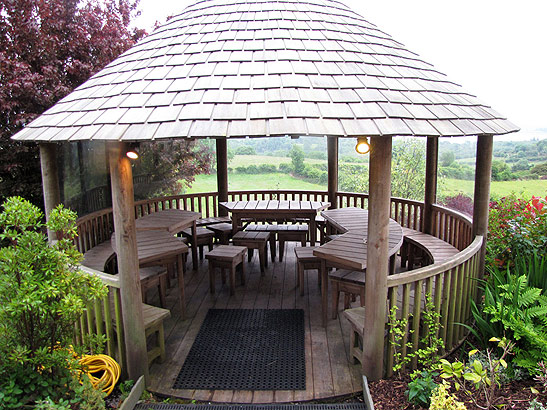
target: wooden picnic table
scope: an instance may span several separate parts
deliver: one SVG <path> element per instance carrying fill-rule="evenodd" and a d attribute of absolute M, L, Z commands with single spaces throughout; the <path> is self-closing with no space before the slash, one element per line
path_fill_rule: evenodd
<path fill-rule="evenodd" d="M 197 244 L 196 225 L 196 221 L 201 217 L 201 213 L 178 209 L 166 209 L 156 212 L 151 213 L 141 217 L 136 220 L 136 227 L 137 231 L 146 231 L 157 230 L 166 231 L 172 234 L 176 234 L 186 228 L 191 227 L 192 231 L 192 261 L 194 270 L 198 270 Z"/>
<path fill-rule="evenodd" d="M 368 211 L 359 208 L 350 207 L 323 211 L 322 216 L 331 224 L 344 233 L 333 240 L 314 249 L 313 254 L 321 259 L 322 308 L 323 322 L 326 325 L 328 305 L 328 277 L 327 266 L 365 272 L 367 265 L 367 253 Z M 395 255 L 403 243 L 403 229 L 395 220 L 389 219 L 389 248 L 388 255 L 391 257 Z"/>
<path fill-rule="evenodd" d="M 330 206 L 329 202 L 308 201 L 270 200 L 256 200 L 254 201 L 245 201 L 219 202 L 220 206 L 232 213 L 232 219 L 233 231 L 235 234 L 242 225 L 241 219 L 246 218 L 250 218 L 270 220 L 275 219 L 293 219 L 302 218 L 308 221 L 311 246 L 314 246 L 316 241 L 316 224 L 315 219 L 318 212 L 324 210 Z"/>
<path fill-rule="evenodd" d="M 176 265 L 179 293 L 179 298 L 182 318 L 185 314 L 185 299 L 184 276 L 184 255 L 188 253 L 188 246 L 180 239 L 176 237 L 170 232 L 163 230 L 144 230 L 136 232 L 137 249 L 139 264 L 141 268 L 150 266 L 165 265 L 168 269 L 170 275 L 173 272 Z M 111 240 L 112 249 L 117 253 L 115 234 L 113 234 Z"/>

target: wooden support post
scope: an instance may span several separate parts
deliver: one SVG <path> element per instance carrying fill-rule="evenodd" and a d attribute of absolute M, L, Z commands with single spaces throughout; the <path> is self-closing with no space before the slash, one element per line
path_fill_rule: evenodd
<path fill-rule="evenodd" d="M 371 137 L 369 185 L 367 261 L 365 298 L 365 321 L 364 326 L 362 371 L 369 379 L 374 381 L 380 379 L 383 375 L 384 337 L 386 318 L 387 278 L 389 267 L 388 247 L 389 239 L 389 226 L 391 183 L 391 171 L 392 137 Z"/>
<path fill-rule="evenodd" d="M 224 138 L 217 138 L 216 141 L 217 167 L 217 177 L 218 199 L 219 202 L 224 202 L 228 201 L 228 171 L 227 148 L 227 140 Z M 219 206 L 218 211 L 219 216 L 227 216 L 229 211 Z"/>
<path fill-rule="evenodd" d="M 338 137 L 327 137 L 328 170 L 328 200 L 330 203 L 330 209 L 334 209 L 337 208 L 338 175 Z"/>
<path fill-rule="evenodd" d="M 438 151 L 438 137 L 427 137 L 426 158 L 425 192 L 424 205 L 424 219 L 423 224 L 424 232 L 428 234 L 433 234 L 433 228 L 434 230 L 432 205 L 436 203 L 437 183 Z"/>
<path fill-rule="evenodd" d="M 114 221 L 118 268 L 119 274 L 125 348 L 127 359 L 127 371 L 130 379 L 136 380 L 143 374 L 147 380 L 149 379 L 146 341 L 142 307 L 142 301 L 136 238 L 133 182 L 131 165 L 130 161 L 125 155 L 125 143 L 109 143 L 109 161 L 111 174 L 112 188 L 113 216 Z"/>
<path fill-rule="evenodd" d="M 48 143 L 42 143 L 39 145 L 40 149 L 40 153 L 41 169 L 43 189 L 44 201 L 46 220 L 49 220 L 49 215 L 52 209 L 53 209 L 60 204 L 60 188 L 58 175 L 57 158 L 57 148 L 56 144 Z M 49 241 L 57 239 L 56 233 L 48 229 L 48 237 Z"/>
<path fill-rule="evenodd" d="M 479 135 L 477 139 L 476 165 L 475 174 L 474 202 L 473 211 L 473 236 L 481 235 L 484 238 L 479 260 L 479 278 L 483 278 L 485 265 L 486 241 L 488 230 L 488 224 L 492 162 L 493 144 L 493 135 Z"/>

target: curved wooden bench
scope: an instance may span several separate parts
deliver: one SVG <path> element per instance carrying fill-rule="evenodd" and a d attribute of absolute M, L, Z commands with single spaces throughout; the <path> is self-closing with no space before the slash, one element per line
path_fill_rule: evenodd
<path fill-rule="evenodd" d="M 403 245 L 401 248 L 401 266 L 405 267 L 408 263 L 408 270 L 412 270 L 416 261 L 419 260 L 421 267 L 435 263 L 441 263 L 453 257 L 459 253 L 458 249 L 444 241 L 431 235 L 427 234 L 411 229 L 403 228 Z"/>
<path fill-rule="evenodd" d="M 115 253 L 112 247 L 110 239 L 95 246 L 84 253 L 84 258 L 81 264 L 93 269 L 103 272 L 110 273 L 115 273 L 107 267 L 112 264 L 115 260 Z"/>

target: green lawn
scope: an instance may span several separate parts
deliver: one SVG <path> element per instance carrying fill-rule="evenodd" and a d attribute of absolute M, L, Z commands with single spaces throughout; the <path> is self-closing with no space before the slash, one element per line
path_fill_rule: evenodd
<path fill-rule="evenodd" d="M 255 175 L 231 173 L 228 178 L 229 190 L 276 190 L 276 189 L 283 190 L 299 189 L 304 190 L 326 190 L 326 186 L 311 183 L 295 178 L 289 175 L 278 173 L 259 174 Z M 186 193 L 207 192 L 217 192 L 217 186 L 216 173 L 209 175 L 198 175 L 192 187 L 187 190 Z"/>
<path fill-rule="evenodd" d="M 257 174 L 242 174 L 231 172 L 228 179 L 229 185 L 229 190 L 285 190 L 299 189 L 304 190 L 326 190 L 326 186 L 312 183 L 294 177 L 290 175 L 279 173 Z M 547 180 L 528 180 L 524 181 L 494 181 L 491 185 L 491 196 L 495 198 L 514 193 L 523 198 L 528 198 L 534 195 L 543 197 L 547 195 Z M 461 192 L 473 198 L 474 191 L 474 181 L 450 179 L 443 179 L 439 185 L 439 196 L 454 195 Z M 192 187 L 188 189 L 185 193 L 208 192 L 217 192 L 216 174 L 211 175 L 198 175 Z M 273 164 L 278 164 L 282 162 L 289 162 L 289 158 L 277 157 L 253 156 L 236 156 L 238 160 L 238 166 L 249 165 L 253 163 L 265 163 L 263 158 L 270 158 Z M 252 158 L 260 160 L 252 163 Z M 241 157 L 246 160 L 240 162 Z"/>
<path fill-rule="evenodd" d="M 495 198 L 504 196 L 513 193 L 522 198 L 529 198 L 533 195 L 539 196 L 543 196 L 547 195 L 547 180 L 525 180 L 521 181 L 493 181 L 491 184 L 491 197 Z M 473 198 L 474 190 L 474 181 L 450 179 L 444 179 L 439 186 L 439 193 L 441 196 L 448 195 L 453 195 L 461 192 Z"/>
<path fill-rule="evenodd" d="M 233 159 L 229 162 L 228 166 L 233 169 L 237 167 L 244 166 L 266 164 L 272 164 L 277 166 L 281 163 L 291 163 L 291 157 L 276 157 L 272 156 L 250 155 L 235 155 Z M 306 158 L 304 163 L 311 163 L 309 164 L 320 163 L 326 163 L 326 160 L 310 159 Z"/>

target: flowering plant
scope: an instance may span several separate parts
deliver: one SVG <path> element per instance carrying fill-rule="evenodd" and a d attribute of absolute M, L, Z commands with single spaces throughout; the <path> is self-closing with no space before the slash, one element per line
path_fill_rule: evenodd
<path fill-rule="evenodd" d="M 530 200 L 520 199 L 513 194 L 490 203 L 489 230 L 487 245 L 487 262 L 498 267 L 513 266 L 516 257 L 528 257 L 535 253 L 541 256 L 547 254 L 547 195 L 545 198 L 533 196 Z"/>

